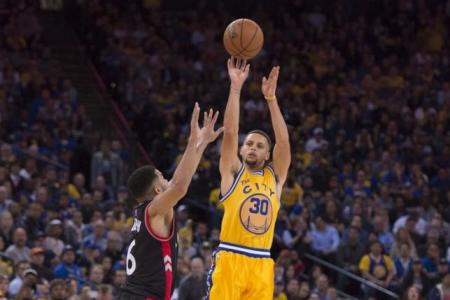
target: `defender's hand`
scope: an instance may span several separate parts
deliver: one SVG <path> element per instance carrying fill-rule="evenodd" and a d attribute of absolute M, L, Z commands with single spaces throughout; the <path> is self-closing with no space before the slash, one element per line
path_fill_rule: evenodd
<path fill-rule="evenodd" d="M 217 130 L 213 130 L 218 117 L 219 112 L 214 113 L 212 109 L 210 109 L 209 114 L 204 113 L 203 127 L 201 129 L 199 126 L 199 119 L 200 107 L 196 101 L 192 115 L 191 122 L 191 128 L 190 135 L 189 139 L 194 142 L 197 147 L 203 144 L 206 145 L 210 143 L 216 139 L 220 134 L 223 130 L 223 127 Z"/>

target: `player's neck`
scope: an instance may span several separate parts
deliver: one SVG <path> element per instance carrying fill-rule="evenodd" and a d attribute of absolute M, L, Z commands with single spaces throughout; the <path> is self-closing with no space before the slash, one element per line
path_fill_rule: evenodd
<path fill-rule="evenodd" d="M 264 163 L 260 165 L 255 166 L 251 166 L 244 162 L 245 168 L 251 171 L 259 171 L 263 169 L 265 165 L 265 163 Z"/>

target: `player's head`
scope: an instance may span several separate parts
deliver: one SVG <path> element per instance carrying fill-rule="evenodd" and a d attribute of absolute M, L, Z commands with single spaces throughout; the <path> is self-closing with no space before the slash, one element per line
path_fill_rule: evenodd
<path fill-rule="evenodd" d="M 240 154 L 244 162 L 251 168 L 262 168 L 266 162 L 270 157 L 270 151 L 272 143 L 270 138 L 264 131 L 260 130 L 253 130 L 248 133 L 242 145 L 240 150 Z"/>
<path fill-rule="evenodd" d="M 162 173 L 153 166 L 149 165 L 138 168 L 134 171 L 130 176 L 127 183 L 128 190 L 132 198 L 136 199 L 139 203 L 147 200 L 151 200 L 155 195 L 160 193 L 167 189 L 168 185 L 168 181 L 163 177 Z"/>

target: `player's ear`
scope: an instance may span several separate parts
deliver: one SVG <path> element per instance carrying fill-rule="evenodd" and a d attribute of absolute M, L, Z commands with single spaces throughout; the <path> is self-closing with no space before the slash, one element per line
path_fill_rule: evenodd
<path fill-rule="evenodd" d="M 242 158 L 243 156 L 243 147 L 242 145 L 239 149 L 239 153 Z"/>
<path fill-rule="evenodd" d="M 270 158 L 270 151 L 267 151 L 266 154 L 265 159 L 267 162 Z"/>
<path fill-rule="evenodd" d="M 155 185 L 154 184 L 153 191 L 155 194 L 158 194 L 162 192 L 162 190 L 159 186 Z"/>

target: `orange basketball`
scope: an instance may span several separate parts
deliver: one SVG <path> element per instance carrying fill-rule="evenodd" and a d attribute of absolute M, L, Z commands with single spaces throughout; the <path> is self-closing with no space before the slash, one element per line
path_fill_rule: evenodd
<path fill-rule="evenodd" d="M 242 18 L 234 21 L 229 24 L 226 29 L 224 33 L 223 38 L 224 46 L 227 52 L 232 56 L 243 59 L 250 59 L 256 56 L 261 50 L 263 46 L 264 38 L 263 33 L 259 25 L 255 21 L 248 19 Z"/>

